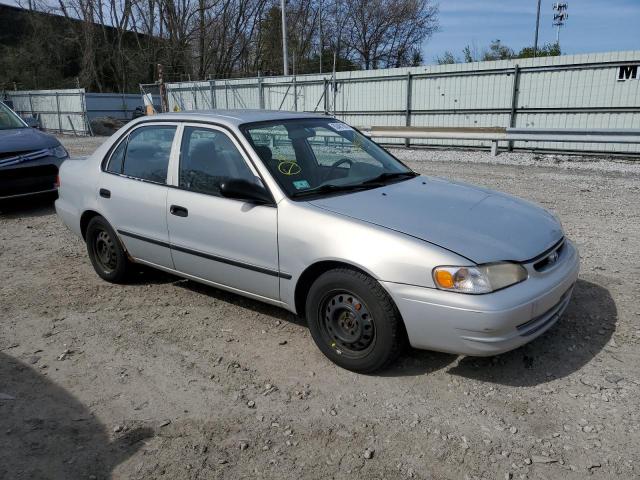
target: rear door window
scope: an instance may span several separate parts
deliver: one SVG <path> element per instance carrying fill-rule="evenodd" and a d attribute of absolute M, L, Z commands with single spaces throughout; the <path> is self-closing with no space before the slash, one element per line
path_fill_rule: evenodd
<path fill-rule="evenodd" d="M 176 127 L 163 125 L 144 127 L 134 130 L 129 137 L 124 158 L 122 173 L 128 176 L 158 183 L 166 183 L 169 160 Z M 112 162 L 117 162 L 117 158 L 112 158 Z"/>

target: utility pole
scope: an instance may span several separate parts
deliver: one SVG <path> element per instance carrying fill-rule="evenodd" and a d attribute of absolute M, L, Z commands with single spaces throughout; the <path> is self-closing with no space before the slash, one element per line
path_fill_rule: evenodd
<path fill-rule="evenodd" d="M 323 44 L 322 17 L 322 0 L 320 0 L 319 9 L 319 52 L 320 50 L 319 57 L 319 72 L 321 75 L 322 71 L 322 64 L 323 48 Z"/>
<path fill-rule="evenodd" d="M 537 10 L 536 25 L 535 36 L 533 54 L 533 58 L 537 57 L 538 48 L 539 28 L 540 22 L 541 0 L 538 0 L 537 5 Z"/>
<path fill-rule="evenodd" d="M 284 75 L 288 75 L 288 62 L 287 41 L 287 30 L 286 21 L 285 4 L 286 0 L 281 0 L 282 27 L 283 56 L 283 63 Z"/>

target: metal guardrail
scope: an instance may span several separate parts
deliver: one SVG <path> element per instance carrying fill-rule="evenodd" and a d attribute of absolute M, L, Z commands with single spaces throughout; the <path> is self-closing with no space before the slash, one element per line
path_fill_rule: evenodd
<path fill-rule="evenodd" d="M 532 142 L 599 143 L 624 144 L 640 144 L 640 129 L 544 129 L 522 128 L 483 128 L 463 127 L 459 128 L 397 127 L 374 126 L 364 132 L 371 137 L 376 138 L 429 139 L 440 140 L 445 139 L 491 141 L 491 155 L 497 155 L 499 142 L 513 142 L 517 141 Z"/>

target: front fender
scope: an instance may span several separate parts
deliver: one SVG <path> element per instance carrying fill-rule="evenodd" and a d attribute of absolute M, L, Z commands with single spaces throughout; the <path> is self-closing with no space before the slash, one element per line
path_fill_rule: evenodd
<path fill-rule="evenodd" d="M 469 260 L 443 248 L 399 232 L 327 211 L 305 202 L 282 201 L 278 206 L 278 236 L 280 271 L 291 276 L 291 279 L 281 278 L 281 300 L 295 311 L 295 288 L 303 272 L 310 266 L 319 262 L 337 262 L 353 266 L 367 273 L 378 281 L 400 283 L 435 288 L 431 274 L 433 267 L 444 264 L 468 264 Z"/>

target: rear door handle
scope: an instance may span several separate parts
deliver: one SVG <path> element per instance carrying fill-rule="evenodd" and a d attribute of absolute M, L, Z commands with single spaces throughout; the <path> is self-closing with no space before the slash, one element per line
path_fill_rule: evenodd
<path fill-rule="evenodd" d="M 171 205 L 170 208 L 170 213 L 176 216 L 183 217 L 187 217 L 188 215 L 188 210 L 184 207 L 176 205 Z"/>
<path fill-rule="evenodd" d="M 102 188 L 100 188 L 99 193 L 101 197 L 105 198 L 109 198 L 111 197 L 111 193 L 110 190 Z"/>

